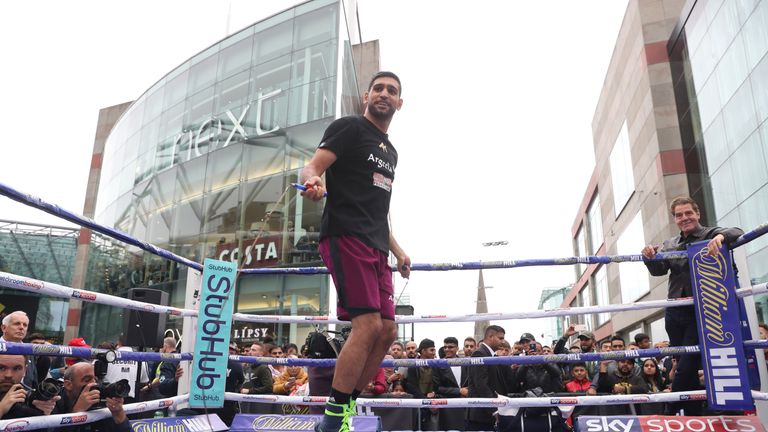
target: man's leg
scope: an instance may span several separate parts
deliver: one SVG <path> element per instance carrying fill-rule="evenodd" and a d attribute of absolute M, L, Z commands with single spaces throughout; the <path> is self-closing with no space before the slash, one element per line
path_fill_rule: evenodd
<path fill-rule="evenodd" d="M 384 357 L 397 336 L 397 327 L 394 321 L 386 319 L 382 319 L 382 331 L 377 334 L 378 338 L 371 350 L 365 363 L 363 368 L 362 373 L 355 386 L 355 390 L 361 391 L 364 390 L 368 383 L 376 374 Z"/>
<path fill-rule="evenodd" d="M 381 351 L 380 338 L 384 332 L 384 323 L 378 312 L 364 314 L 352 318 L 352 331 L 337 360 L 333 383 L 333 388 L 344 393 L 351 394 L 364 376 L 366 385 L 372 374 L 368 374 L 369 362 L 374 362 L 378 365 L 384 357 L 386 349 L 377 360 L 373 357 Z"/>
<path fill-rule="evenodd" d="M 377 311 L 360 315 L 352 318 L 352 331 L 337 359 L 331 391 L 331 398 L 326 405 L 325 414 L 321 423 L 316 426 L 315 430 L 322 432 L 335 432 L 341 430 L 348 431 L 348 417 L 352 415 L 351 396 L 357 384 L 360 380 L 373 353 L 378 352 L 379 338 L 384 328 L 381 317 Z M 377 361 L 381 363 L 381 358 Z"/>

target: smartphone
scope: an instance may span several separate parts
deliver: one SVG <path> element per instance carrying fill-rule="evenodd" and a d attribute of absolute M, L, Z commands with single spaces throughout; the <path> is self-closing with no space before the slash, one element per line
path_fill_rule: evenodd
<path fill-rule="evenodd" d="M 535 352 L 537 348 L 537 344 L 535 343 L 530 343 L 529 348 L 529 350 L 533 352 L 534 350 Z"/>
<path fill-rule="evenodd" d="M 587 330 L 587 328 L 585 324 L 575 324 L 574 326 L 574 330 L 578 332 L 582 332 Z"/>

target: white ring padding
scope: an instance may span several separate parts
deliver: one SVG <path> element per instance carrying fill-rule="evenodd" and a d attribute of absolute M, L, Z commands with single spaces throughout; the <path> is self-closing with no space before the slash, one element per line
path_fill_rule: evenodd
<path fill-rule="evenodd" d="M 66 430 L 66 427 L 91 423 L 110 417 L 111 414 L 107 407 L 101 409 L 85 412 L 32 417 L 4 420 L 0 420 L 0 431 L 29 430 L 48 428 L 61 429 Z M 180 404 L 188 401 L 189 397 L 187 394 L 175 397 L 131 404 L 124 405 L 125 414 L 159 410 Z"/>
<path fill-rule="evenodd" d="M 454 322 L 474 322 L 488 320 L 504 320 L 542 318 L 634 310 L 687 306 L 693 304 L 692 298 L 657 300 L 616 305 L 557 308 L 530 312 L 506 313 L 488 313 L 464 315 L 433 315 L 411 316 L 397 315 L 395 322 L 400 323 Z M 149 312 L 166 313 L 172 316 L 182 316 L 197 317 L 197 311 L 157 305 L 127 299 L 111 295 L 84 290 L 78 290 L 60 285 L 0 272 L 0 286 L 37 293 L 43 293 L 54 297 L 73 298 L 78 300 Z M 327 323 L 340 324 L 349 322 L 326 316 L 276 316 L 233 313 L 233 321 L 240 321 L 266 323 Z M 763 283 L 753 286 L 739 289 L 735 292 L 739 298 L 768 292 L 768 283 Z"/>

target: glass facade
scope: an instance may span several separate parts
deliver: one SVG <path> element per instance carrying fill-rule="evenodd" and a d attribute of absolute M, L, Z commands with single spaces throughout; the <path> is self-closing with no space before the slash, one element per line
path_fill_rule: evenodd
<path fill-rule="evenodd" d="M 322 265 L 316 250 L 323 204 L 304 200 L 290 187 L 313 154 L 325 128 L 338 116 L 361 112 L 349 37 L 345 12 L 340 0 L 318 0 L 304 3 L 255 24 L 207 48 L 162 78 L 130 106 L 109 134 L 105 147 L 95 220 L 199 263 L 208 257 L 236 262 L 240 268 Z M 309 315 L 328 314 L 328 276 L 240 276 L 238 283 L 236 311 L 245 313 Z M 86 289 L 104 290 L 103 271 L 124 274 L 125 284 L 117 284 L 114 294 L 121 295 L 131 287 L 149 287 L 168 291 L 171 305 L 183 308 L 186 270 L 173 263 L 116 242 L 110 244 L 109 253 L 90 258 Z M 80 332 L 94 340 L 113 339 L 120 331 L 121 320 L 109 319 L 121 311 L 92 304 L 84 305 Z M 280 343 L 290 341 L 300 345 L 309 326 L 272 326 L 267 330 Z M 235 340 L 246 344 L 253 335 L 245 322 L 233 324 Z M 181 327 L 181 321 L 169 320 L 169 327 Z"/>
<path fill-rule="evenodd" d="M 768 209 L 768 62 L 768 0 L 741 1 L 700 0 L 693 3 L 687 20 L 680 24 L 669 45 L 672 71 L 689 183 L 692 195 L 704 205 L 703 223 L 724 226 L 740 226 L 749 231 L 764 222 Z M 764 236 L 745 246 L 752 283 L 768 282 L 768 237 Z M 768 296 L 755 297 L 761 322 L 768 321 Z"/>
<path fill-rule="evenodd" d="M 74 269 L 79 229 L 46 226 L 5 221 L 0 221 L 0 271 L 66 286 L 70 285 Z M 30 328 L 57 342 L 61 341 L 65 330 L 68 300 L 49 296 L 42 296 L 21 290 L 0 288 L 0 319 L 8 313 L 18 310 L 25 310 L 30 319 Z"/>

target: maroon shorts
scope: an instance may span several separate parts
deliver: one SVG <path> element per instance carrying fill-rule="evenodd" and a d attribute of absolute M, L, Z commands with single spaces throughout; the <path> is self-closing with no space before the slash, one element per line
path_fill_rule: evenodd
<path fill-rule="evenodd" d="M 395 316 L 394 294 L 392 282 L 392 273 L 388 263 L 388 256 L 384 252 L 368 246 L 358 239 L 350 235 L 340 237 L 328 237 L 321 240 L 319 244 L 319 252 L 331 274 L 337 291 L 337 314 L 340 319 L 347 320 L 366 313 L 378 312 L 383 319 L 394 320 Z"/>

